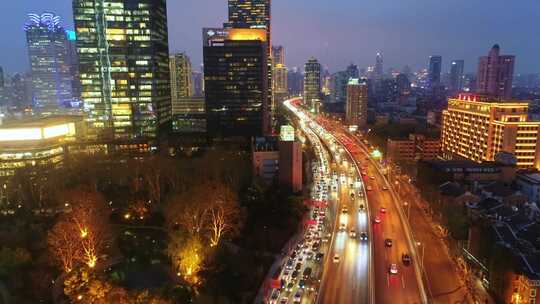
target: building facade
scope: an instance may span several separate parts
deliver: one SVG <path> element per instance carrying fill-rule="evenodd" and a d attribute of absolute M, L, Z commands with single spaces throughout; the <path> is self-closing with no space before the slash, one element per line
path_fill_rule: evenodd
<path fill-rule="evenodd" d="M 160 132 L 170 130 L 171 110 L 171 100 L 166 0 L 113 0 L 106 2 L 98 0 L 73 0 L 73 10 L 80 66 L 81 90 L 81 97 L 88 115 L 89 132 L 96 138 L 131 139 L 156 138 Z"/>
<path fill-rule="evenodd" d="M 66 32 L 60 23 L 60 17 L 50 13 L 44 13 L 40 15 L 36 14 L 28 14 L 29 19 L 25 26 L 29 59 L 32 78 L 33 106 L 37 109 L 45 111 L 53 111 L 70 106 L 73 100 L 71 68 L 68 56 L 68 41 Z"/>
<path fill-rule="evenodd" d="M 540 168 L 540 150 L 537 144 L 540 121 L 528 121 L 528 103 L 517 101 L 506 101 L 488 96 L 462 93 L 456 98 L 448 100 L 448 108 L 443 111 L 443 118 L 441 139 L 443 156 L 450 158 L 458 157 L 472 160 L 476 162 L 493 161 L 498 153 L 505 152 L 514 154 L 517 159 L 517 167 L 522 168 Z"/>
<path fill-rule="evenodd" d="M 441 85 L 441 81 L 442 61 L 442 57 L 440 56 L 430 56 L 429 60 L 428 79 L 428 84 L 431 88 L 435 88 Z"/>
<path fill-rule="evenodd" d="M 347 92 L 346 115 L 346 120 L 347 124 L 351 127 L 360 128 L 364 128 L 367 124 L 368 93 L 368 87 L 366 78 L 361 80 L 356 78 L 351 78 L 347 85 Z"/>
<path fill-rule="evenodd" d="M 511 55 L 500 55 L 500 49 L 499 45 L 494 45 L 487 56 L 480 57 L 478 66 L 476 90 L 478 93 L 491 95 L 508 99 L 510 99 L 512 95 L 512 85 L 514 73 L 515 56 Z"/>
<path fill-rule="evenodd" d="M 304 79 L 304 102 L 312 112 L 317 112 L 321 98 L 321 66 L 317 59 L 311 57 L 305 65 L 304 70 L 305 70 Z"/>
<path fill-rule="evenodd" d="M 303 167 L 302 154 L 302 144 L 294 140 L 281 140 L 279 143 L 279 180 L 280 184 L 288 188 L 295 193 L 301 192 L 303 187 L 302 178 Z"/>
<path fill-rule="evenodd" d="M 455 60 L 451 62 L 450 75 L 449 84 L 449 88 L 448 88 L 451 94 L 455 94 L 463 90 L 464 82 L 464 60 Z"/>
<path fill-rule="evenodd" d="M 247 29 L 204 29 L 203 34 L 204 45 L 203 49 L 205 86 L 205 96 L 207 120 L 207 131 L 211 137 L 254 136 L 260 136 L 266 133 L 269 128 L 269 113 L 267 71 L 266 34 L 265 30 Z"/>
<path fill-rule="evenodd" d="M 410 134 L 408 139 L 401 140 L 389 139 L 387 141 L 387 155 L 390 160 L 395 161 L 415 162 L 421 160 L 432 160 L 437 159 L 441 149 L 441 143 L 439 139 L 427 139 L 424 135 L 416 134 Z"/>
<path fill-rule="evenodd" d="M 272 55 L 273 65 L 275 66 L 279 64 L 284 65 L 285 65 L 285 54 L 284 47 L 282 46 L 272 46 Z"/>
<path fill-rule="evenodd" d="M 173 133 L 182 133 L 186 134 L 197 133 L 202 134 L 206 133 L 207 122 L 206 118 L 205 101 L 203 97 L 187 97 L 185 98 L 178 98 L 172 101 L 172 115 L 171 124 Z"/>
<path fill-rule="evenodd" d="M 170 80 L 171 92 L 171 97 L 172 103 L 180 99 L 185 98 L 191 97 L 194 95 L 193 90 L 194 92 L 192 77 L 192 69 L 191 62 L 188 56 L 184 53 L 177 53 L 169 57 Z"/>

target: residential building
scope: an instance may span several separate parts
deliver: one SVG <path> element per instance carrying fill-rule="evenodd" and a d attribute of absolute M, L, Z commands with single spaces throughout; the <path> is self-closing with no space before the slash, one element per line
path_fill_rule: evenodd
<path fill-rule="evenodd" d="M 70 106 L 73 100 L 71 68 L 68 56 L 68 43 L 66 32 L 62 26 L 60 17 L 52 13 L 45 12 L 40 15 L 32 13 L 27 15 L 29 19 L 25 25 L 25 29 L 32 80 L 33 98 L 32 97 L 34 107 L 40 111 L 56 111 Z"/>
<path fill-rule="evenodd" d="M 436 88 L 440 86 L 441 82 L 442 61 L 442 57 L 440 56 L 430 56 L 429 62 L 428 77 L 428 84 L 430 88 Z"/>
<path fill-rule="evenodd" d="M 266 31 L 258 29 L 204 29 L 203 36 L 203 46 L 206 112 L 207 116 L 207 132 L 212 137 L 242 137 L 261 136 L 268 133 L 269 127 L 269 114 L 267 70 L 267 62 Z"/>
<path fill-rule="evenodd" d="M 279 181 L 281 185 L 286 187 L 295 193 L 301 192 L 303 184 L 302 175 L 303 171 L 302 150 L 302 144 L 299 142 L 294 140 L 281 140 L 279 143 Z"/>
<path fill-rule="evenodd" d="M 540 168 L 540 151 L 537 144 L 540 121 L 529 121 L 528 116 L 529 103 L 521 101 L 503 100 L 483 95 L 463 93 L 456 98 L 449 98 L 448 103 L 448 108 L 443 111 L 443 118 L 441 139 L 443 156 L 448 159 L 457 158 L 463 158 L 472 160 L 476 162 L 493 161 L 498 153 L 505 152 L 515 154 L 518 168 Z"/>
<path fill-rule="evenodd" d="M 305 71 L 304 78 L 304 102 L 312 112 L 317 112 L 321 99 L 321 66 L 319 62 L 312 56 L 305 65 L 304 70 Z"/>
<path fill-rule="evenodd" d="M 464 82 L 464 60 L 455 60 L 451 62 L 450 74 L 449 85 L 448 89 L 449 89 L 450 94 L 456 94 L 462 91 L 463 90 Z"/>
<path fill-rule="evenodd" d="M 160 132 L 169 132 L 171 116 L 171 101 L 166 0 L 116 0 L 105 2 L 98 0 L 73 0 L 73 9 L 79 59 L 82 91 L 81 96 L 88 114 L 89 131 L 94 138 L 120 139 L 124 140 L 152 138 L 158 137 Z"/>
<path fill-rule="evenodd" d="M 184 53 L 177 53 L 170 56 L 169 59 L 170 79 L 171 93 L 171 99 L 173 103 L 178 100 L 184 98 L 192 97 L 194 95 L 194 91 L 192 77 L 192 69 L 191 62 L 188 56 Z"/>
<path fill-rule="evenodd" d="M 436 160 L 440 152 L 441 142 L 440 144 L 440 139 L 430 139 L 420 134 L 410 134 L 408 139 L 387 139 L 387 154 L 389 159 L 396 162 L 404 161 L 405 162 L 415 162 L 421 160 Z"/>
<path fill-rule="evenodd" d="M 346 122 L 349 127 L 358 128 L 363 129 L 367 124 L 368 93 L 367 79 L 351 78 L 347 85 L 347 92 L 346 115 Z"/>
<path fill-rule="evenodd" d="M 501 97 L 508 100 L 512 95 L 512 85 L 514 73 L 515 56 L 511 55 L 500 55 L 500 47 L 496 44 L 492 48 L 487 56 L 480 57 L 479 62 L 477 75 L 476 92 L 483 94 L 488 94 L 494 96 Z"/>

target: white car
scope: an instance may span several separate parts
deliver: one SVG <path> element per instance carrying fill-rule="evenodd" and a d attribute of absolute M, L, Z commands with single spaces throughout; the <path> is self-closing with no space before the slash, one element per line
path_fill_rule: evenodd
<path fill-rule="evenodd" d="M 390 265 L 389 269 L 389 273 L 394 275 L 399 273 L 398 272 L 397 264 L 394 263 Z"/>
<path fill-rule="evenodd" d="M 338 263 L 340 262 L 340 258 L 338 254 L 335 254 L 333 258 L 333 263 Z"/>

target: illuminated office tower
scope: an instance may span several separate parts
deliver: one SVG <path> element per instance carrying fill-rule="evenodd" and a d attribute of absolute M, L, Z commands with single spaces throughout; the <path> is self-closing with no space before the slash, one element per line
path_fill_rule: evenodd
<path fill-rule="evenodd" d="M 73 97 L 72 92 L 72 80 L 70 66 L 68 60 L 67 39 L 66 32 L 60 24 L 60 17 L 50 13 L 44 13 L 40 15 L 36 14 L 28 14 L 29 19 L 25 26 L 30 66 L 31 65 L 33 105 L 41 111 L 54 111 L 64 107 L 68 107 L 72 101 Z"/>
<path fill-rule="evenodd" d="M 514 72 L 515 56 L 511 55 L 500 55 L 500 49 L 499 45 L 494 45 L 487 56 L 480 57 L 479 61 L 477 77 L 477 92 L 483 94 L 488 94 L 494 96 L 502 97 L 507 99 L 511 98 L 513 77 Z"/>
<path fill-rule="evenodd" d="M 317 112 L 318 106 L 320 102 L 321 94 L 321 66 L 317 59 L 311 57 L 305 65 L 304 70 L 305 70 L 304 79 L 304 102 L 312 112 Z"/>
<path fill-rule="evenodd" d="M 463 89 L 464 79 L 464 60 L 455 60 L 451 62 L 450 75 L 449 90 L 451 94 L 455 94 L 459 92 Z"/>
<path fill-rule="evenodd" d="M 274 85 L 273 91 L 274 95 L 274 99 L 278 102 L 283 101 L 288 95 L 288 71 L 287 67 L 281 64 L 276 64 L 274 67 L 273 77 Z"/>
<path fill-rule="evenodd" d="M 377 80 L 379 80 L 383 78 L 383 73 L 384 75 L 383 68 L 383 57 L 381 53 L 377 53 L 376 56 L 376 61 L 375 66 L 373 70 L 373 78 Z"/>
<path fill-rule="evenodd" d="M 267 113 L 269 121 L 273 121 L 275 115 L 273 114 L 276 110 L 276 106 L 273 97 L 273 84 L 272 75 L 273 71 L 272 56 L 271 15 L 271 0 L 228 0 L 228 22 L 223 25 L 227 28 L 261 29 L 266 31 L 266 52 L 268 57 L 267 62 L 268 65 L 267 70 L 267 93 L 268 103 L 270 107 L 270 111 Z M 269 130 L 265 130 L 265 133 L 269 133 L 271 125 L 268 125 Z"/>
<path fill-rule="evenodd" d="M 440 56 L 430 56 L 429 62 L 428 77 L 428 84 L 430 88 L 436 88 L 440 86 L 441 82 L 442 61 L 442 57 Z"/>
<path fill-rule="evenodd" d="M 347 85 L 346 119 L 346 123 L 351 127 L 358 128 L 364 128 L 367 123 L 368 93 L 368 88 L 367 81 L 364 79 L 351 78 Z"/>
<path fill-rule="evenodd" d="M 443 155 L 448 159 L 457 158 L 465 158 L 476 162 L 493 161 L 499 152 L 513 153 L 517 159 L 517 167 L 522 168 L 540 168 L 540 145 L 537 146 L 540 121 L 528 121 L 528 102 L 520 101 L 504 100 L 486 95 L 478 95 L 466 93 L 462 93 L 456 98 L 449 98 L 448 103 L 448 108 L 443 111 L 443 118 L 441 139 Z"/>
<path fill-rule="evenodd" d="M 170 129 L 171 103 L 166 0 L 73 0 L 73 8 L 79 58 L 82 90 L 81 96 L 88 114 L 89 132 L 98 138 L 133 139 L 157 137 L 160 130 L 164 131 Z"/>
<path fill-rule="evenodd" d="M 169 63 L 171 79 L 171 97 L 173 102 L 181 98 L 185 98 L 193 96 L 192 68 L 190 58 L 184 53 L 176 53 L 178 54 L 171 55 L 169 59 Z"/>
<path fill-rule="evenodd" d="M 243 137 L 260 136 L 266 133 L 269 124 L 268 115 L 269 110 L 267 80 L 268 57 L 266 43 L 266 34 L 265 30 L 249 29 L 203 29 L 204 84 L 207 119 L 207 132 L 210 137 Z"/>

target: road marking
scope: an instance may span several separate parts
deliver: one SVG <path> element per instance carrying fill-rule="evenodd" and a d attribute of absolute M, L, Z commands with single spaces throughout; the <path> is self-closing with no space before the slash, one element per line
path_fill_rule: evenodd
<path fill-rule="evenodd" d="M 387 286 L 389 289 L 390 285 L 390 280 L 388 272 L 387 274 Z"/>
<path fill-rule="evenodd" d="M 404 277 L 405 276 L 401 275 L 402 286 L 404 290 L 405 288 L 405 282 Z"/>

